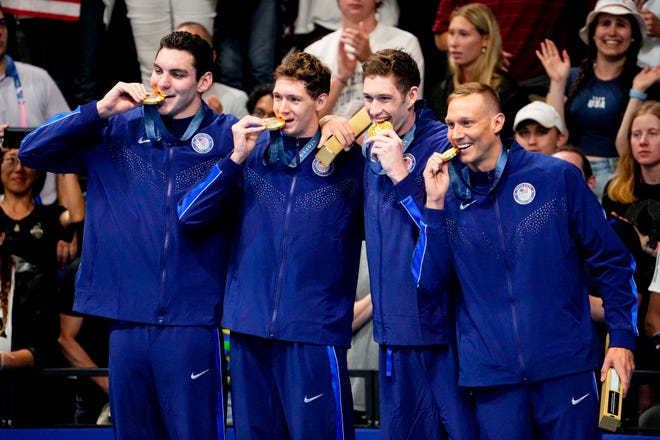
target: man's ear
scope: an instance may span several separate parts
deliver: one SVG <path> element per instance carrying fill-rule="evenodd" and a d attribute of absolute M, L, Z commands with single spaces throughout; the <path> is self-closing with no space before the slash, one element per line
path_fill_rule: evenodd
<path fill-rule="evenodd" d="M 418 100 L 419 92 L 419 88 L 415 86 L 414 86 L 410 88 L 410 89 L 406 94 L 405 98 L 406 100 L 407 108 L 412 108 L 417 100 Z"/>
<path fill-rule="evenodd" d="M 502 113 L 497 113 L 493 118 L 491 124 L 492 127 L 494 132 L 499 135 L 504 125 L 505 119 L 505 115 Z"/>
<path fill-rule="evenodd" d="M 328 102 L 328 94 L 324 93 L 321 93 L 316 99 L 316 110 L 317 112 L 321 112 Z"/>
<path fill-rule="evenodd" d="M 213 83 L 213 76 L 211 72 L 207 72 L 202 75 L 198 82 L 198 86 L 197 91 L 202 94 L 209 90 L 211 87 Z"/>

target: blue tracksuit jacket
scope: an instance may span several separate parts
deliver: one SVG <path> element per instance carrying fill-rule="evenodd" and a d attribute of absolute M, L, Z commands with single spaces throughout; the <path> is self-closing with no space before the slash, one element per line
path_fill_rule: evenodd
<path fill-rule="evenodd" d="M 225 205 L 225 196 L 237 188 L 242 188 L 242 205 L 240 211 L 240 228 L 228 274 L 224 309 L 223 326 L 233 331 L 277 340 L 350 347 L 351 325 L 363 228 L 362 213 L 364 160 L 358 148 L 338 156 L 329 175 L 322 176 L 315 173 L 313 152 L 295 169 L 280 162 L 265 164 L 264 155 L 270 139 L 268 133 L 264 133 L 243 167 L 225 158 L 180 201 L 179 220 L 188 225 L 203 225 L 230 214 L 233 210 Z"/>
<path fill-rule="evenodd" d="M 612 345 L 634 349 L 636 333 L 637 294 L 633 279 L 634 263 L 631 256 L 609 225 L 597 200 L 586 185 L 579 170 L 566 162 L 525 150 L 515 142 L 511 146 L 501 177 L 493 189 L 485 195 L 472 192 L 472 198 L 463 198 L 466 187 L 459 179 L 452 178 L 453 191 L 447 192 L 444 210 L 427 210 L 425 217 L 426 225 L 419 241 L 413 271 L 421 269 L 420 288 L 432 291 L 444 284 L 455 270 L 461 289 L 458 312 L 459 382 L 465 386 L 488 386 L 537 381 L 595 369 L 600 356 L 591 319 L 583 269 L 585 260 L 593 270 L 594 278 L 603 300 Z"/>
<path fill-rule="evenodd" d="M 388 176 L 375 173 L 367 166 L 365 172 L 365 224 L 366 244 L 370 275 L 370 284 L 373 304 L 374 338 L 378 343 L 393 345 L 428 345 L 454 343 L 455 323 L 452 297 L 447 288 L 431 292 L 417 288 L 416 282 L 409 269 L 410 260 L 413 254 L 420 229 L 417 223 L 425 202 L 425 188 L 422 174 L 429 156 L 434 152 L 441 152 L 450 147 L 446 126 L 436 120 L 432 112 L 425 105 L 424 101 L 417 101 L 416 106 L 416 117 L 414 137 L 405 152 L 409 163 L 415 164 L 409 175 L 395 186 Z"/>
<path fill-rule="evenodd" d="M 179 198 L 221 158 L 228 154 L 233 146 L 231 126 L 237 119 L 232 116 L 215 114 L 203 104 L 206 112 L 199 129 L 186 143 L 166 136 L 159 142 L 150 142 L 145 135 L 143 108 L 137 109 L 111 117 L 107 122 L 100 120 L 95 101 L 70 112 L 56 116 L 47 121 L 24 139 L 19 155 L 21 161 L 27 166 L 59 173 L 80 173 L 88 175 L 87 209 L 81 262 L 76 284 L 75 311 L 120 320 L 147 324 L 216 326 L 220 324 L 225 276 L 234 224 L 230 218 L 219 219 L 214 228 L 188 232 L 177 220 L 176 205 Z"/>

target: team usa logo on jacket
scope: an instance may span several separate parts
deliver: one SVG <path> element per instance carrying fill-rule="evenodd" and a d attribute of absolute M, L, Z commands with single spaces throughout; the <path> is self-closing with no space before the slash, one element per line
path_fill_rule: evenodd
<path fill-rule="evenodd" d="M 205 133 L 197 133 L 192 139 L 191 143 L 192 147 L 196 152 L 201 154 L 205 154 L 212 150 L 214 144 L 213 140 L 211 136 Z"/>
<path fill-rule="evenodd" d="M 404 156 L 404 162 L 409 173 L 411 173 L 414 169 L 416 165 L 416 160 L 415 156 L 410 153 L 405 153 Z"/>
<path fill-rule="evenodd" d="M 532 202 L 535 197 L 536 191 L 533 185 L 529 183 L 520 183 L 514 188 L 513 195 L 515 202 L 521 205 L 526 205 Z"/>
<path fill-rule="evenodd" d="M 323 165 L 319 160 L 315 158 L 312 163 L 312 166 L 314 173 L 321 177 L 325 177 L 330 175 L 333 171 L 335 165 L 331 163 L 327 166 Z"/>

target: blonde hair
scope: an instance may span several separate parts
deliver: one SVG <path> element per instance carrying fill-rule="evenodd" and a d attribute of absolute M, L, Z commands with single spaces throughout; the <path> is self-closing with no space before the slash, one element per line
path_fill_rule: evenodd
<path fill-rule="evenodd" d="M 501 112 L 501 105 L 498 93 L 493 87 L 485 83 L 469 82 L 458 86 L 447 98 L 447 104 L 450 104 L 454 99 L 467 97 L 473 95 L 481 95 L 484 99 L 483 109 L 489 114 L 496 114 Z"/>
<path fill-rule="evenodd" d="M 660 102 L 654 101 L 648 101 L 643 104 L 633 115 L 628 131 L 627 141 L 623 152 L 619 159 L 615 175 L 608 186 L 607 192 L 607 196 L 613 201 L 625 204 L 633 203 L 638 200 L 634 193 L 636 184 L 641 183 L 641 173 L 639 163 L 634 159 L 630 142 L 632 124 L 636 118 L 642 115 L 649 114 L 654 116 L 660 119 Z"/>
<path fill-rule="evenodd" d="M 480 55 L 475 62 L 474 69 L 478 76 L 473 81 L 487 84 L 495 88 L 499 86 L 503 78 L 499 72 L 504 62 L 502 51 L 502 41 L 498 23 L 491 9 L 486 5 L 479 3 L 471 3 L 454 10 L 450 17 L 450 21 L 459 16 L 464 18 L 474 26 L 479 34 L 483 36 L 488 36 L 489 40 L 488 44 L 485 48 L 485 52 Z M 461 68 L 455 64 L 451 56 L 447 55 L 450 69 L 454 76 L 453 80 L 455 88 L 466 81 Z"/>

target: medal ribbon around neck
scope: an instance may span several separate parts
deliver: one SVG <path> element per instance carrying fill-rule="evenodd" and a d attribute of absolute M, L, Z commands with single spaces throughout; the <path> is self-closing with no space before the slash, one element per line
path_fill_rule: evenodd
<path fill-rule="evenodd" d="M 287 156 L 284 148 L 281 131 L 276 131 L 270 132 L 271 137 L 269 147 L 264 154 L 264 164 L 274 164 L 280 161 L 291 168 L 295 168 L 303 162 L 308 157 L 311 152 L 315 150 L 319 143 L 321 135 L 320 131 L 317 131 L 315 135 L 290 159 Z"/>
<path fill-rule="evenodd" d="M 362 152 L 364 156 L 367 160 L 369 165 L 370 170 L 376 174 L 381 175 L 385 175 L 386 173 L 383 169 L 379 161 L 371 158 L 371 147 L 367 147 L 369 138 L 368 133 L 364 139 L 362 145 Z M 408 148 L 414 139 L 414 135 L 416 127 L 415 123 L 411 128 L 402 138 L 403 145 L 403 149 L 402 153 L 405 153 Z"/>
<path fill-rule="evenodd" d="M 156 105 L 147 105 L 143 106 L 144 112 L 144 122 L 146 134 L 149 140 L 153 142 L 159 142 L 163 136 L 171 142 L 174 141 L 180 141 L 187 142 L 196 132 L 199 128 L 206 114 L 206 106 L 202 104 L 196 114 L 195 114 L 188 127 L 180 139 L 173 136 L 166 128 L 159 113 L 158 113 Z"/>
<path fill-rule="evenodd" d="M 472 199 L 472 192 L 481 195 L 485 195 L 493 191 L 497 185 L 503 173 L 508 158 L 508 154 L 506 148 L 502 148 L 496 164 L 493 181 L 489 188 L 486 192 L 479 191 L 472 187 L 469 180 L 469 171 L 466 165 L 462 168 L 458 168 L 460 161 L 451 161 L 449 167 L 449 173 L 452 189 L 457 196 L 462 199 L 468 201 Z"/>

